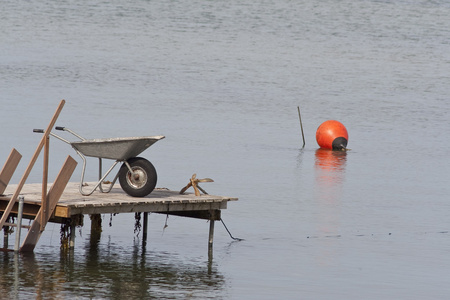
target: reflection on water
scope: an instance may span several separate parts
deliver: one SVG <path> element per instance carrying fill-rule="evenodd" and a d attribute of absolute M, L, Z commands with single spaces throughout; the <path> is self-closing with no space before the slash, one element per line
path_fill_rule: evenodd
<path fill-rule="evenodd" d="M 317 198 L 331 204 L 336 202 L 334 201 L 339 201 L 342 190 L 342 185 L 345 178 L 345 170 L 347 155 L 347 151 L 338 151 L 320 148 L 315 151 L 315 163 L 316 183 L 317 187 L 316 190 L 319 194 Z"/>
<path fill-rule="evenodd" d="M 347 151 L 338 151 L 320 148 L 315 151 L 315 164 L 316 168 L 319 168 L 323 170 L 335 170 L 339 172 L 333 174 L 338 174 L 341 172 L 345 171 L 345 167 L 347 155 Z M 327 174 L 332 174 L 331 172 Z"/>
<path fill-rule="evenodd" d="M 209 261 L 180 261 L 176 256 L 169 253 L 146 252 L 144 245 L 137 240 L 132 248 L 125 251 L 117 246 L 100 244 L 100 233 L 91 235 L 85 246 L 85 253 L 79 249 L 77 254 L 73 251 L 61 251 L 60 255 L 50 254 L 26 254 L 0 253 L 0 299 L 63 299 L 67 298 L 88 299 L 98 298 L 119 299 L 145 299 L 156 298 L 160 299 L 197 298 L 220 295 L 224 285 L 224 278 L 217 270 L 213 262 Z"/>
<path fill-rule="evenodd" d="M 319 219 L 317 231 L 318 235 L 324 237 L 339 237 L 339 232 L 341 220 L 342 198 L 342 188 L 345 177 L 345 171 L 347 156 L 347 152 L 319 148 L 315 151 L 315 198 L 317 202 L 318 209 L 317 218 Z M 319 265 L 329 265 L 335 256 L 336 246 L 334 241 L 327 239 L 325 242 L 327 247 L 321 247 L 319 255 L 317 256 Z"/>

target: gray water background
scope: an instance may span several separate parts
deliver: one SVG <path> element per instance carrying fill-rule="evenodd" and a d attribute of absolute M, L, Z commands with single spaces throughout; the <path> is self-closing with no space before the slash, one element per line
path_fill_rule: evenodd
<path fill-rule="evenodd" d="M 153 162 L 158 172 L 158 187 L 180 190 L 194 172 L 199 178 L 210 177 L 216 182 L 202 185 L 209 193 L 237 197 L 221 215 L 233 235 L 245 241 L 233 241 L 220 223 L 216 224 L 213 261 L 207 259 L 208 222 L 150 214 L 147 246 L 134 231 L 134 214 L 104 215 L 102 236 L 90 235 L 88 216 L 84 228 L 78 229 L 74 253 L 60 252 L 60 225 L 49 223 L 33 255 L 16 258 L 10 253 L 1 253 L 0 299 L 206 299 L 446 299 L 450 293 L 449 149 L 450 5 L 447 1 L 380 1 L 362 0 L 286 1 L 199 1 L 2 1 L 0 12 L 0 111 L 1 137 L 0 156 L 4 162 L 12 147 L 16 147 L 24 157 L 12 181 L 17 184 L 41 138 L 31 130 L 46 127 L 61 98 L 67 101 L 57 124 L 73 129 L 88 138 L 159 135 L 167 137 L 141 154 Z M 316 128 L 327 119 L 339 120 L 349 129 L 349 152 L 342 154 L 319 151 L 315 139 Z M 54 179 L 67 154 L 81 161 L 69 146 L 52 139 L 50 180 Z M 303 150 L 296 106 L 301 106 L 306 142 Z M 27 183 L 41 181 L 40 158 Z M 88 169 L 88 179 L 95 180 L 96 170 Z M 80 165 L 71 180 L 79 181 Z"/>

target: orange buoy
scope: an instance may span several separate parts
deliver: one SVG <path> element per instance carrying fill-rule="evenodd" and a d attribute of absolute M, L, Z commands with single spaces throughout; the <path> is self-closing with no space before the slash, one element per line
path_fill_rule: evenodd
<path fill-rule="evenodd" d="M 338 150 L 342 150 L 346 149 L 348 141 L 348 135 L 347 130 L 343 124 L 337 121 L 333 120 L 329 120 L 322 123 L 318 128 L 316 132 L 316 138 L 317 142 L 320 147 L 329 149 Z"/>

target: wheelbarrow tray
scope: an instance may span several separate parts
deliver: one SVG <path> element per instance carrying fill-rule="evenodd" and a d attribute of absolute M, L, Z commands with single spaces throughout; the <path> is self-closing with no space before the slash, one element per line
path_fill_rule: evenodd
<path fill-rule="evenodd" d="M 72 147 L 80 152 L 85 156 L 109 159 L 120 161 L 124 161 L 130 158 L 137 156 L 152 145 L 159 140 L 164 138 L 164 136 L 149 136 L 145 137 L 132 137 L 118 138 L 96 139 L 85 140 L 70 143 Z"/>

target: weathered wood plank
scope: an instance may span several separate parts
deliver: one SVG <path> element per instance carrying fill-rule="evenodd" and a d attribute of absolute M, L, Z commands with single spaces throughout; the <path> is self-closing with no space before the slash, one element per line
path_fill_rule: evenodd
<path fill-rule="evenodd" d="M 47 200 L 47 193 L 48 173 L 49 151 L 50 144 L 49 143 L 49 136 L 47 136 L 44 143 L 43 164 L 42 190 L 42 194 L 41 195 L 43 212 L 41 215 L 41 231 L 45 230 L 44 229 L 45 224 L 49 218 L 50 214 L 49 213 L 49 204 Z"/>
<path fill-rule="evenodd" d="M 22 157 L 22 155 L 14 148 L 13 148 L 8 157 L 1 171 L 0 172 L 0 194 L 3 194 L 19 163 Z"/>
<path fill-rule="evenodd" d="M 221 210 L 202 210 L 200 211 L 176 211 L 163 213 L 161 212 L 156 212 L 159 214 L 166 214 L 185 217 L 194 218 L 204 219 L 209 220 L 215 220 L 220 221 L 221 219 Z"/>
<path fill-rule="evenodd" d="M 219 203 L 205 204 L 189 205 L 189 206 L 181 204 L 166 204 L 156 203 L 152 204 L 148 203 L 144 203 L 140 205 L 107 206 L 100 206 L 74 207 L 70 207 L 70 215 L 83 214 L 98 214 L 121 213 L 150 212 L 160 212 L 162 213 L 176 211 L 189 211 L 210 210 L 214 210 L 225 209 L 226 205 Z"/>
<path fill-rule="evenodd" d="M 40 208 L 40 205 L 36 203 L 24 203 L 23 212 L 23 217 L 35 217 Z M 1 197 L 0 200 L 0 212 L 3 212 L 6 208 L 7 204 L 10 199 L 9 197 Z M 12 208 L 10 213 L 17 214 L 18 212 L 18 203 L 16 202 Z"/>
<path fill-rule="evenodd" d="M 71 213 L 71 209 L 68 207 L 57 206 L 55 209 L 54 214 L 54 216 L 65 218 L 70 218 L 72 214 Z"/>

